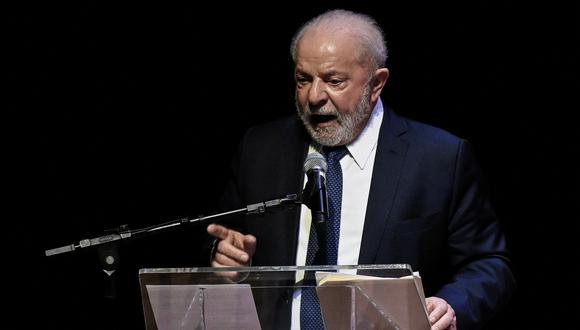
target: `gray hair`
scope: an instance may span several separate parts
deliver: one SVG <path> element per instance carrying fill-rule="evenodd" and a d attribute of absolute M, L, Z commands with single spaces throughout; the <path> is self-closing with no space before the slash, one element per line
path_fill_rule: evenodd
<path fill-rule="evenodd" d="M 297 46 L 304 35 L 309 31 L 316 29 L 323 29 L 334 32 L 345 31 L 356 37 L 359 46 L 355 55 L 358 61 L 362 63 L 370 62 L 371 70 L 375 70 L 384 67 L 386 62 L 388 50 L 387 49 L 383 32 L 376 21 L 369 16 L 362 14 L 340 9 L 326 12 L 310 20 L 301 27 L 293 37 L 290 50 L 294 63 L 296 63 L 297 51 Z"/>

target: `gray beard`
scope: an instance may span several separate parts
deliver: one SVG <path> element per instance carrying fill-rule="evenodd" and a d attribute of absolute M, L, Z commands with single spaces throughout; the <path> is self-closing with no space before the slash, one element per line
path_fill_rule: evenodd
<path fill-rule="evenodd" d="M 304 125 L 307 131 L 314 141 L 323 146 L 334 146 L 347 144 L 353 141 L 362 131 L 366 125 L 372 111 L 370 102 L 371 84 L 367 84 L 354 112 L 350 114 L 340 114 L 330 101 L 323 107 L 318 110 L 314 113 L 332 115 L 337 116 L 337 127 L 331 127 L 315 128 L 310 119 L 311 109 L 307 103 L 302 111 L 296 99 L 296 107 L 298 114 Z"/>

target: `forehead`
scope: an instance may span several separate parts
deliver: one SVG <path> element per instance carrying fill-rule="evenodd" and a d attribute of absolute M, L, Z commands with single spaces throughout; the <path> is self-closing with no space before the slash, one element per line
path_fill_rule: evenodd
<path fill-rule="evenodd" d="M 357 41 L 352 37 L 347 35 L 325 32 L 316 31 L 306 33 L 299 42 L 297 49 L 296 66 L 298 70 L 322 70 L 327 69 L 340 70 L 338 69 L 347 70 L 353 66 L 361 66 L 357 60 L 356 53 Z"/>

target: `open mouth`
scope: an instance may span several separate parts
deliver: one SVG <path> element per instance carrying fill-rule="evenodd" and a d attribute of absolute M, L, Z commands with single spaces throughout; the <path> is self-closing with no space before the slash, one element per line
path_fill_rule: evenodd
<path fill-rule="evenodd" d="M 310 118 L 312 123 L 316 125 L 326 123 L 331 121 L 337 119 L 337 116 L 335 115 L 328 115 L 312 114 Z"/>

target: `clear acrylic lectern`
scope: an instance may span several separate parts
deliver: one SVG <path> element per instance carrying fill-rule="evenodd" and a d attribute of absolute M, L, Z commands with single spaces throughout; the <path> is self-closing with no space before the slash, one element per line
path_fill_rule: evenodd
<path fill-rule="evenodd" d="M 216 268 L 183 268 L 141 269 L 139 275 L 146 326 L 147 330 L 186 329 L 291 329 L 293 303 L 297 303 L 302 290 L 316 290 L 319 300 L 326 329 L 430 329 L 421 282 L 408 265 L 359 265 L 355 266 L 307 266 Z"/>

